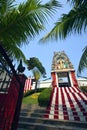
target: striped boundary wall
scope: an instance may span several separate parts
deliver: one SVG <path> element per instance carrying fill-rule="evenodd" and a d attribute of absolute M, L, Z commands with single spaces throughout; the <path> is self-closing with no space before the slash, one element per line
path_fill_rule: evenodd
<path fill-rule="evenodd" d="M 24 87 L 24 93 L 25 93 L 30 90 L 32 89 L 32 84 L 31 86 L 32 80 L 33 79 L 29 78 L 27 79 L 26 79 Z"/>

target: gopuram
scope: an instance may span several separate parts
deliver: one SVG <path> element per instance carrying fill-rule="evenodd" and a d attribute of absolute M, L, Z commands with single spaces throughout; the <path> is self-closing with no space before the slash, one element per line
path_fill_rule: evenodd
<path fill-rule="evenodd" d="M 55 87 L 67 87 L 78 86 L 77 80 L 76 79 L 75 72 L 74 68 L 72 64 L 67 56 L 64 51 L 60 52 L 54 52 L 54 54 L 52 62 L 51 74 L 52 76 L 52 86 Z"/>
<path fill-rule="evenodd" d="M 82 122 L 86 123 L 87 121 L 87 93 L 82 92 L 79 87 L 78 84 L 75 74 L 75 72 L 74 68 L 72 64 L 67 56 L 64 51 L 60 52 L 54 52 L 54 56 L 53 56 L 51 72 L 52 78 L 52 91 L 51 98 L 49 104 L 47 108 L 47 113 L 45 114 L 45 118 L 54 119 L 63 121 L 66 120 L 73 121 L 75 123 L 76 121 L 80 122 L 79 125 Z M 86 125 L 87 127 L 87 124 L 83 125 L 85 126 Z"/>

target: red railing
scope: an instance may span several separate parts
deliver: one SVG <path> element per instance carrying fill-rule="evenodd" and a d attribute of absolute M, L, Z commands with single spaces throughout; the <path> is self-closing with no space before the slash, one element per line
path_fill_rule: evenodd
<path fill-rule="evenodd" d="M 75 75 L 75 71 L 71 71 L 71 75 L 73 83 L 74 86 L 77 87 L 78 87 L 78 83 Z"/>

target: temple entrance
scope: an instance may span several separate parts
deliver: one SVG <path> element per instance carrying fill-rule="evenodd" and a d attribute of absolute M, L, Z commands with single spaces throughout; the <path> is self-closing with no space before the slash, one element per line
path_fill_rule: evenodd
<path fill-rule="evenodd" d="M 58 72 L 57 74 L 58 82 L 58 86 L 61 87 L 70 87 L 71 85 L 69 77 L 69 73 L 67 72 Z"/>
<path fill-rule="evenodd" d="M 68 57 L 65 53 L 64 51 L 60 52 L 54 52 L 54 54 L 52 64 L 51 74 L 52 76 L 52 86 L 55 87 L 71 87 L 76 86 L 77 88 L 78 84 L 78 83 L 76 79 L 75 72 L 74 68 Z"/>

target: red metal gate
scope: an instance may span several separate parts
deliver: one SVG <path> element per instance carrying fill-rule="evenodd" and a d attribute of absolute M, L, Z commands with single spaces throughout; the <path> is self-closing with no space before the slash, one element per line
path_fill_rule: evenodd
<path fill-rule="evenodd" d="M 3 61 L 3 64 L 1 60 L 0 61 L 0 130 L 17 130 L 18 121 L 21 107 L 22 100 L 23 96 L 24 86 L 26 78 L 26 76 L 22 74 L 20 75 L 17 74 L 12 63 L 4 50 L 1 46 L 0 44 L 0 55 L 3 60 L 7 62 L 8 65 L 11 70 L 10 72 L 9 69 L 7 69 Z"/>

